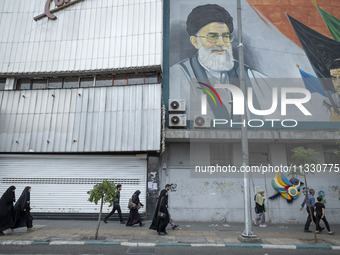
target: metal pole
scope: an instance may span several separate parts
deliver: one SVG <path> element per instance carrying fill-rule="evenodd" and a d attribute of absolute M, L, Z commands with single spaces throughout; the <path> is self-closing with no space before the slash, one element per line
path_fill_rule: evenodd
<path fill-rule="evenodd" d="M 238 32 L 238 39 L 239 61 L 239 66 L 240 74 L 239 72 L 240 83 L 240 87 L 244 95 L 246 95 L 246 90 L 244 76 L 245 78 L 244 69 L 244 59 L 242 31 L 242 22 L 241 11 L 242 13 L 241 4 L 241 0 L 237 0 L 237 10 Z M 250 196 L 249 177 L 247 172 L 245 170 L 243 179 L 244 185 L 244 210 L 245 228 L 242 234 L 243 237 L 254 237 L 252 230 L 250 215 Z M 241 135 L 242 157 L 242 162 L 243 166 L 249 166 L 248 147 L 247 120 L 247 100 L 244 100 L 245 108 L 245 113 L 242 117 L 242 123 L 244 123 L 241 128 Z"/>

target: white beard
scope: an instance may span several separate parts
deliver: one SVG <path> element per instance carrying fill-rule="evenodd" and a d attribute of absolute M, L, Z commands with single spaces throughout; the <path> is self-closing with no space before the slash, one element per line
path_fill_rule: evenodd
<path fill-rule="evenodd" d="M 201 64 L 205 67 L 211 70 L 216 71 L 227 71 L 231 70 L 234 66 L 234 60 L 233 55 L 232 48 L 215 46 L 209 49 L 204 48 L 200 41 L 199 37 L 198 40 L 198 58 Z M 225 50 L 227 54 L 223 55 L 216 54 L 212 52 L 214 50 Z"/>

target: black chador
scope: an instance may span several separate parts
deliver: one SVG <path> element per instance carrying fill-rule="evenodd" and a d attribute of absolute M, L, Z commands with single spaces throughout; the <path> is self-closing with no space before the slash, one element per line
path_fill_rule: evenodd
<path fill-rule="evenodd" d="M 126 226 L 132 226 L 138 223 L 141 227 L 145 224 L 143 223 L 142 222 L 141 217 L 139 213 L 138 214 L 138 209 L 143 206 L 145 206 L 140 202 L 139 198 L 139 194 L 142 193 L 138 190 L 133 194 L 132 199 L 132 203 L 133 203 L 137 206 L 134 208 L 130 208 L 130 211 L 128 220 L 126 224 Z"/>
<path fill-rule="evenodd" d="M 14 223 L 14 209 L 13 204 L 15 201 L 15 186 L 10 186 L 2 196 L 0 200 L 0 235 L 3 235 L 3 231 L 12 227 Z"/>
<path fill-rule="evenodd" d="M 152 229 L 157 230 L 158 234 L 166 234 L 166 228 L 169 223 L 169 214 L 167 209 L 168 203 L 168 201 L 167 190 L 163 189 L 160 194 L 157 205 L 154 215 L 152 223 L 150 227 L 150 229 Z M 165 218 L 164 215 L 162 218 L 159 213 L 159 212 L 165 214 Z"/>
<path fill-rule="evenodd" d="M 14 226 L 13 224 L 12 229 L 17 228 L 23 227 L 27 227 L 27 229 L 32 229 L 33 225 L 32 226 L 33 218 L 30 212 L 30 193 L 31 187 L 27 186 L 23 191 L 20 197 L 17 201 L 14 207 L 14 211 L 15 221 Z"/>

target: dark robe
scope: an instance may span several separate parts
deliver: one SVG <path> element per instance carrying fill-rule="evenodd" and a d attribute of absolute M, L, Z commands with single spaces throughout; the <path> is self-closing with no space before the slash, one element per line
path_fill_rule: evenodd
<path fill-rule="evenodd" d="M 167 208 L 167 196 L 166 194 L 165 196 L 166 192 L 161 198 L 159 206 L 157 209 L 157 227 L 156 229 L 158 233 L 164 232 L 165 234 L 166 232 L 166 228 L 169 223 L 169 214 Z M 167 217 L 163 218 L 159 216 L 158 217 L 158 212 L 165 213 Z"/>
<path fill-rule="evenodd" d="M 0 231 L 3 231 L 12 227 L 14 223 L 14 209 L 13 204 L 15 201 L 15 193 L 12 191 L 15 190 L 15 186 L 10 186 L 2 196 L 0 200 Z"/>
<path fill-rule="evenodd" d="M 149 228 L 150 229 L 157 230 L 157 225 L 158 211 L 162 197 L 164 197 L 163 200 L 165 200 L 166 207 L 168 204 L 168 196 L 165 196 L 165 195 L 167 191 L 166 189 L 163 189 L 161 192 L 159 197 L 158 200 L 155 212 L 153 218 L 152 223 Z"/>
<path fill-rule="evenodd" d="M 132 226 L 138 223 L 140 224 L 142 223 L 141 218 L 138 212 L 138 209 L 144 205 L 140 202 L 139 198 L 139 194 L 142 193 L 138 190 L 133 194 L 132 198 L 132 202 L 136 204 L 137 206 L 137 208 L 135 209 L 130 209 L 129 217 L 127 222 L 126 225 L 127 226 Z"/>
<path fill-rule="evenodd" d="M 12 229 L 17 228 L 23 227 L 32 228 L 33 226 L 32 224 L 33 218 L 30 212 L 30 192 L 27 191 L 32 187 L 30 187 L 26 186 L 20 197 L 17 201 L 14 207 L 14 214 L 15 222 L 12 228 Z"/>

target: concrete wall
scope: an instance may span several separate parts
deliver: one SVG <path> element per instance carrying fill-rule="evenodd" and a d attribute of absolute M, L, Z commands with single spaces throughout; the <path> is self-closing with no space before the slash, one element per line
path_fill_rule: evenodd
<path fill-rule="evenodd" d="M 242 222 L 244 219 L 243 182 L 242 175 L 236 175 L 212 177 L 211 175 L 203 175 L 199 177 L 193 175 L 190 169 L 190 151 L 192 151 L 189 143 L 170 143 L 167 147 L 166 155 L 162 158 L 167 160 L 167 168 L 162 170 L 163 178 L 161 178 L 160 185 L 162 187 L 167 183 L 173 184 L 172 189 L 169 195 L 169 206 L 172 217 L 176 220 L 203 221 L 217 221 L 221 220 L 231 222 Z M 277 193 L 271 184 L 271 182 L 276 173 L 267 173 L 265 174 L 251 174 L 251 209 L 252 217 L 254 217 L 254 203 L 253 198 L 258 189 L 264 189 L 267 209 L 266 217 L 268 222 L 297 223 L 303 224 L 306 219 L 306 210 L 298 211 L 303 200 L 302 193 L 299 198 L 291 203 L 289 203 L 281 196 L 269 201 L 268 197 Z M 330 224 L 335 223 L 339 223 L 340 215 L 340 189 L 338 173 L 332 173 L 307 175 L 308 186 L 315 189 L 316 191 L 323 190 L 326 194 L 326 214 Z M 272 165 L 287 164 L 286 144 L 269 144 L 270 150 L 270 159 Z M 233 156 L 234 164 L 238 164 L 241 162 L 240 151 L 240 144 L 233 144 Z M 206 155 L 205 160 L 209 160 L 208 147 L 200 146 L 201 153 Z M 321 160 L 323 156 L 321 145 L 314 145 L 313 149 L 317 151 Z M 302 177 L 297 178 L 304 182 Z"/>

